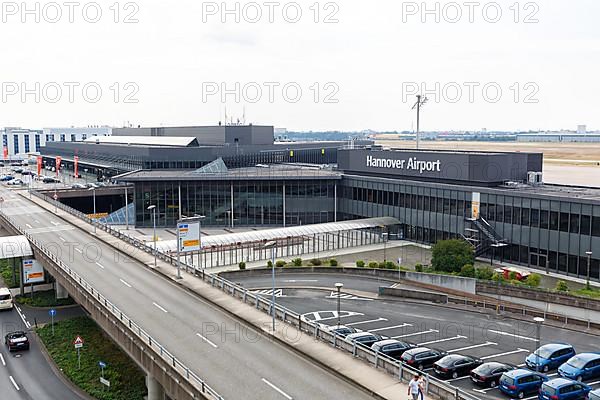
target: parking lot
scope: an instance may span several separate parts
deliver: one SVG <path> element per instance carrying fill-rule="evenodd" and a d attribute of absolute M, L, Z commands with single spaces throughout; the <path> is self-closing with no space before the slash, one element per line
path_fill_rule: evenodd
<path fill-rule="evenodd" d="M 525 357 L 538 347 L 535 323 L 521 322 L 503 317 L 498 318 L 475 312 L 466 312 L 433 305 L 391 301 L 373 300 L 350 294 L 341 294 L 340 299 L 340 321 L 343 325 L 432 348 L 442 350 L 451 354 L 462 354 L 479 358 L 485 362 L 495 361 L 524 367 Z M 283 287 L 276 290 L 277 302 L 303 315 L 306 319 L 328 325 L 336 325 L 338 320 L 337 309 L 337 292 L 309 289 L 287 289 Z M 600 342 L 596 336 L 572 330 L 544 326 L 541 330 L 542 344 L 557 342 L 566 342 L 575 346 L 577 352 L 600 351 Z M 473 384 L 468 376 L 446 381 L 479 398 L 486 399 L 507 398 L 496 388 L 481 388 Z M 600 378 L 595 381 L 587 382 L 594 390 L 600 388 Z M 271 296 L 271 291 L 262 289 L 261 293 L 266 297 Z M 547 375 L 551 378 L 558 376 L 556 371 L 550 371 Z M 426 373 L 434 373 L 430 368 Z M 527 397 L 533 399 L 538 396 Z"/>

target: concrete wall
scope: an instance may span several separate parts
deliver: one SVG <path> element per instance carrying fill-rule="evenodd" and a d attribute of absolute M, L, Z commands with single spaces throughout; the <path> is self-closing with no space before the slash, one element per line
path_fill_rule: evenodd
<path fill-rule="evenodd" d="M 432 301 L 432 302 L 446 304 L 448 301 L 448 295 L 430 292 L 399 288 L 383 287 L 379 287 L 379 295 L 406 298 L 419 300 Z"/>
<path fill-rule="evenodd" d="M 411 272 L 406 272 L 404 278 L 409 281 L 420 282 L 429 285 L 440 286 L 449 289 L 468 293 L 472 294 L 476 294 L 476 284 L 477 280 L 472 278 L 466 278 L 453 276 L 430 274 Z"/>

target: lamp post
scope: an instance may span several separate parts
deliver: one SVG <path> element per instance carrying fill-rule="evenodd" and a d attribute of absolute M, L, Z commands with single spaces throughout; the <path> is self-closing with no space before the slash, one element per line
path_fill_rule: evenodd
<path fill-rule="evenodd" d="M 147 210 L 152 210 L 153 228 L 153 237 L 154 257 L 154 266 L 156 269 L 157 265 L 157 247 L 156 226 L 156 205 L 152 205 L 147 208 Z"/>
<path fill-rule="evenodd" d="M 382 235 L 382 237 L 384 244 L 384 264 L 387 262 L 386 252 L 387 248 L 387 244 L 388 234 L 387 232 L 383 232 Z"/>
<path fill-rule="evenodd" d="M 335 287 L 337 290 L 337 326 L 339 327 L 341 324 L 341 315 L 340 317 L 341 309 L 340 305 L 341 299 L 341 290 L 343 286 L 343 284 L 341 283 L 337 283 L 336 282 Z"/>
<path fill-rule="evenodd" d="M 590 273 L 591 263 L 592 251 L 588 251 L 586 252 L 587 258 L 587 274 L 586 285 L 586 289 L 589 290 L 591 289 L 590 284 Z"/>
<path fill-rule="evenodd" d="M 94 227 L 94 233 L 96 233 L 96 225 L 94 220 L 95 220 L 97 215 L 96 208 L 96 188 L 97 187 L 93 186 L 89 189 L 88 190 L 93 192 L 93 213 L 94 215 L 92 219 L 93 220 L 92 223 Z"/>
<path fill-rule="evenodd" d="M 545 321 L 544 318 L 538 317 L 534 317 L 534 321 L 536 324 L 536 340 L 538 348 L 541 347 L 541 326 L 544 321 Z M 539 362 L 539 351 L 538 353 L 536 348 L 536 372 L 539 372 L 540 363 Z"/>
<path fill-rule="evenodd" d="M 271 301 L 272 319 L 272 331 L 275 332 L 275 319 L 276 315 L 275 306 L 275 263 L 277 244 L 276 240 L 265 243 L 264 247 L 265 249 L 270 248 L 271 250 L 272 274 L 272 297 Z"/>

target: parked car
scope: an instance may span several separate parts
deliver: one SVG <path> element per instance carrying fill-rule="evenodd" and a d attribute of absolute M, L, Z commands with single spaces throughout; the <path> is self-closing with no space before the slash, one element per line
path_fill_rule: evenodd
<path fill-rule="evenodd" d="M 469 375 L 472 370 L 483 364 L 483 360 L 468 356 L 456 354 L 450 354 L 452 355 L 447 355 L 434 363 L 434 373 L 441 378 L 446 379 L 450 378 L 455 379 L 461 376 Z"/>
<path fill-rule="evenodd" d="M 588 394 L 588 399 L 591 400 L 600 400 L 600 389 L 596 389 Z"/>
<path fill-rule="evenodd" d="M 34 175 L 34 172 L 29 170 L 23 170 L 21 173 L 23 176 Z"/>
<path fill-rule="evenodd" d="M 600 353 L 581 353 L 572 357 L 558 368 L 558 374 L 562 377 L 579 381 L 590 379 L 600 376 Z"/>
<path fill-rule="evenodd" d="M 489 362 L 483 364 L 471 371 L 470 375 L 473 382 L 477 385 L 481 386 L 494 388 L 499 384 L 499 380 L 503 373 L 516 369 L 514 366 L 497 362 Z"/>
<path fill-rule="evenodd" d="M 542 384 L 538 397 L 539 400 L 586 400 L 588 397 L 588 393 L 591 392 L 591 387 L 583 383 L 563 378 L 555 378 Z"/>
<path fill-rule="evenodd" d="M 575 350 L 572 345 L 564 343 L 552 343 L 541 346 L 533 353 L 528 356 L 525 361 L 528 368 L 534 370 L 538 370 L 542 372 L 547 372 L 551 369 L 555 369 L 568 360 L 576 354 Z"/>
<path fill-rule="evenodd" d="M 501 391 L 512 398 L 524 399 L 525 395 L 538 392 L 542 384 L 548 380 L 548 379 L 545 375 L 525 369 L 516 369 L 504 373 L 501 377 L 498 386 Z"/>
<path fill-rule="evenodd" d="M 49 184 L 50 183 L 58 183 L 61 181 L 56 178 L 47 176 L 46 176 L 42 178 L 43 183 Z"/>
<path fill-rule="evenodd" d="M 8 333 L 5 337 L 5 343 L 8 348 L 9 352 L 23 350 L 29 350 L 30 345 L 29 340 L 25 332 L 18 331 L 16 332 Z"/>
<path fill-rule="evenodd" d="M 345 339 L 348 343 L 355 343 L 369 348 L 376 342 L 383 340 L 383 338 L 381 335 L 375 334 L 368 332 L 358 332 L 352 333 L 347 335 Z"/>
<path fill-rule="evenodd" d="M 345 338 L 346 337 L 350 334 L 358 332 L 356 330 L 356 329 L 342 325 L 334 325 L 336 326 L 331 326 L 326 328 L 327 330 L 333 334 L 336 334 L 340 336 Z"/>
<path fill-rule="evenodd" d="M 5 182 L 6 182 L 10 181 L 14 179 L 14 177 L 10 175 L 5 175 L 0 178 L 0 181 Z"/>
<path fill-rule="evenodd" d="M 9 289 L 5 288 L 0 288 L 0 310 L 12 310 L 13 306 L 13 299 Z"/>
<path fill-rule="evenodd" d="M 7 182 L 7 185 L 16 186 L 21 186 L 25 184 L 21 179 L 14 179 Z"/>
<path fill-rule="evenodd" d="M 86 189 L 86 186 L 82 184 L 78 183 L 71 185 L 72 190 L 73 189 Z"/>
<path fill-rule="evenodd" d="M 93 183 L 90 182 L 85 185 L 86 187 L 91 189 L 94 188 L 96 189 L 100 187 L 97 184 Z"/>
<path fill-rule="evenodd" d="M 402 361 L 412 367 L 421 370 L 432 367 L 435 363 L 443 357 L 447 355 L 447 353 L 436 349 L 432 349 L 425 347 L 418 347 L 405 351 L 402 356 Z"/>
<path fill-rule="evenodd" d="M 374 343 L 371 347 L 374 351 L 385 355 L 396 360 L 400 360 L 403 353 L 406 351 L 416 347 L 414 343 L 405 342 L 393 339 L 387 339 Z"/>

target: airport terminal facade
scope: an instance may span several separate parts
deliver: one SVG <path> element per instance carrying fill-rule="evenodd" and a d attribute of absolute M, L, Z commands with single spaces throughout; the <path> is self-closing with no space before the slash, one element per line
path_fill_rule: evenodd
<path fill-rule="evenodd" d="M 445 151 L 384 150 L 368 143 L 283 143 L 253 144 L 252 141 L 234 145 L 226 143 L 202 146 L 195 142 L 181 148 L 137 145 L 80 143 L 52 144 L 43 155 L 50 161 L 57 155 L 68 158 L 78 154 L 80 162 L 98 167 L 126 153 L 137 158 L 136 166 L 109 165 L 117 174 L 114 179 L 135 185 L 136 225 L 148 227 L 152 225 L 151 205 L 157 205 L 157 226 L 172 227 L 181 216 L 205 215 L 204 224 L 217 226 L 292 226 L 376 217 L 395 217 L 401 222 L 400 229 L 388 239 L 405 239 L 427 244 L 449 238 L 464 238 L 472 242 L 478 255 L 582 277 L 588 274 L 588 259 L 591 266 L 589 272 L 591 279 L 600 280 L 600 189 L 541 184 L 540 178 L 543 166 L 543 155 L 534 153 L 468 152 Z M 202 143 L 202 134 L 197 134 L 197 142 Z M 96 162 L 99 155 L 103 163 Z"/>

